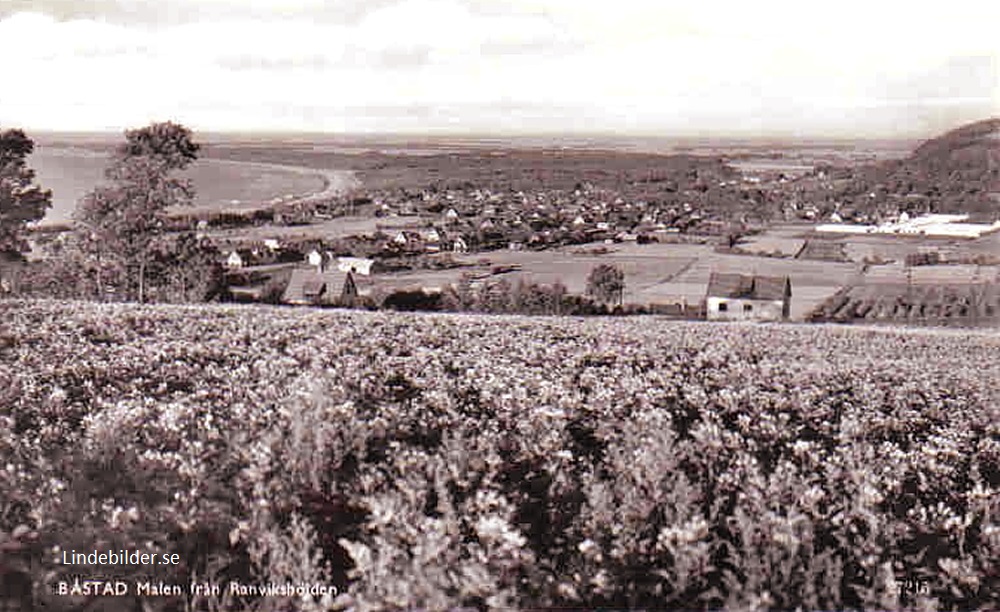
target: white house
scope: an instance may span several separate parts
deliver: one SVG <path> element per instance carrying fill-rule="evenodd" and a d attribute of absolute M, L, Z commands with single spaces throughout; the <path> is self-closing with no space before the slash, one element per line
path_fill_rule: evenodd
<path fill-rule="evenodd" d="M 226 263 L 227 267 L 234 268 L 241 268 L 245 265 L 245 261 L 238 251 L 232 251 L 227 258 Z"/>
<path fill-rule="evenodd" d="M 711 273 L 706 292 L 706 319 L 711 320 L 780 320 L 787 319 L 790 313 L 791 295 L 791 285 L 789 277 L 774 277 L 721 273 Z"/>
<path fill-rule="evenodd" d="M 352 257 L 339 257 L 337 261 L 337 269 L 342 272 L 349 272 L 360 275 L 367 276 L 371 275 L 371 270 L 374 260 L 366 258 Z"/>
<path fill-rule="evenodd" d="M 317 250 L 313 249 L 307 254 L 306 259 L 307 263 L 311 266 L 315 267 L 318 269 L 322 268 L 323 260 L 323 255 Z"/>

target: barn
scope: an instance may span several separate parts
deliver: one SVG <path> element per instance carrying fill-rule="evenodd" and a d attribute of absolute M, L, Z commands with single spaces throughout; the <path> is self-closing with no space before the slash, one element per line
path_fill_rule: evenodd
<path fill-rule="evenodd" d="M 324 305 L 337 304 L 358 296 L 358 289 L 354 276 L 351 272 L 344 272 L 337 269 L 320 271 L 315 269 L 294 269 L 282 299 L 283 303 L 299 305 Z"/>
<path fill-rule="evenodd" d="M 789 277 L 775 277 L 726 273 L 711 273 L 706 293 L 706 319 L 711 320 L 744 320 L 771 321 L 788 319 L 791 302 L 791 285 Z"/>

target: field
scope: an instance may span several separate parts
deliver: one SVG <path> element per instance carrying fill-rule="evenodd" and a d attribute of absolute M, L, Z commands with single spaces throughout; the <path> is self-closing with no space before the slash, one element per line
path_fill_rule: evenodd
<path fill-rule="evenodd" d="M 1000 320 L 1000 285 L 993 283 L 962 283 L 960 278 L 954 281 L 899 283 L 874 284 L 846 287 L 830 297 L 812 315 L 812 319 L 818 321 L 901 323 L 931 325 L 946 325 L 967 327 L 986 326 L 996 327 Z"/>
<path fill-rule="evenodd" d="M 440 270 L 426 270 L 380 275 L 377 280 L 382 287 L 439 289 L 457 282 L 463 273 L 486 274 L 497 268 L 510 268 L 509 272 L 495 277 L 515 282 L 520 279 L 543 284 L 563 283 L 570 293 L 586 293 L 588 275 L 598 264 L 611 264 L 624 270 L 626 282 L 624 302 L 635 304 L 674 304 L 684 302 L 694 306 L 704 299 L 709 276 L 713 272 L 735 272 L 769 275 L 789 275 L 793 285 L 791 319 L 801 321 L 817 306 L 856 276 L 860 268 L 852 264 L 793 260 L 718 253 L 711 246 L 696 244 L 612 244 L 595 243 L 540 251 L 522 250 L 503 250 L 451 256 L 462 267 Z"/>
<path fill-rule="evenodd" d="M 219 229 L 209 229 L 206 234 L 216 240 L 227 242 L 261 241 L 267 238 L 277 238 L 287 242 L 315 240 L 333 240 L 351 236 L 372 235 L 381 230 L 388 233 L 396 230 L 413 226 L 414 222 L 413 218 L 379 218 L 372 216 L 346 216 L 327 220 L 320 220 L 308 225 L 300 225 L 282 226 L 272 225 Z"/>
<path fill-rule="evenodd" d="M 15 610 L 32 600 L 44 610 L 82 609 L 88 596 L 58 594 L 55 585 L 77 575 L 184 585 L 177 597 L 97 599 L 91 610 L 264 610 L 517 608 L 986 610 L 1000 608 L 1000 360 L 1000 335 L 987 333 L 794 325 L 732 325 L 665 321 L 657 318 L 579 319 L 387 314 L 259 307 L 181 307 L 0 301 L 0 581 L 0 604 Z M 261 598 L 191 593 L 189 582 L 329 584 L 337 597 Z M 59 565 L 60 551 L 109 550 L 178 554 L 179 566 L 103 568 Z"/>

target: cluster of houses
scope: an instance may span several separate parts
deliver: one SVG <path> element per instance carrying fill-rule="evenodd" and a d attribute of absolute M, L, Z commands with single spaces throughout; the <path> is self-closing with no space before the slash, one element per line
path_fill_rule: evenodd
<path fill-rule="evenodd" d="M 494 193 L 488 189 L 425 191 L 415 195 L 398 191 L 371 198 L 378 218 L 397 218 L 377 228 L 376 233 L 342 238 L 335 251 L 353 253 L 351 257 L 338 256 L 320 246 L 304 254 L 294 246 L 283 245 L 274 239 L 228 253 L 225 264 L 234 271 L 276 261 L 282 253 L 294 256 L 296 263 L 279 301 L 296 305 L 342 305 L 371 296 L 376 288 L 374 272 L 391 257 L 429 255 L 446 252 L 462 253 L 501 248 L 511 249 L 546 248 L 557 245 L 599 242 L 660 241 L 667 236 L 712 223 L 690 204 L 675 206 L 641 201 L 627 202 L 610 191 L 579 184 L 576 189 Z M 791 287 L 788 278 L 712 274 L 707 286 L 703 316 L 711 320 L 777 320 L 789 318 Z M 411 223 L 405 222 L 407 216 L 415 217 Z"/>
<path fill-rule="evenodd" d="M 397 221 L 370 234 L 352 236 L 341 239 L 354 254 L 382 258 L 451 252 L 458 253 L 504 249 L 543 249 L 566 245 L 599 242 L 661 242 L 707 221 L 689 204 L 671 207 L 640 202 L 626 202 L 606 191 L 584 186 L 573 192 L 542 191 L 531 194 L 521 193 L 498 194 L 478 189 L 467 192 L 425 193 L 425 209 L 411 223 L 401 224 Z M 241 248 L 229 252 L 225 263 L 230 269 L 273 263 L 289 248 L 272 239 L 249 248 Z M 376 199 L 376 207 L 385 216 L 406 217 L 412 209 L 412 202 L 396 201 L 391 207 L 386 200 Z M 428 214 L 426 206 L 437 212 Z M 449 204 L 444 208 L 439 199 Z"/>
<path fill-rule="evenodd" d="M 230 251 L 225 260 L 225 266 L 230 269 L 239 269 L 249 266 L 276 263 L 289 256 L 296 258 L 296 253 L 291 253 L 276 239 L 266 239 L 259 244 L 248 248 L 241 248 Z"/>
<path fill-rule="evenodd" d="M 371 277 L 374 260 L 365 258 L 349 257 L 335 257 L 330 253 L 313 250 L 307 256 L 308 267 L 298 267 L 293 270 L 282 297 L 282 302 L 294 305 L 348 305 L 353 299 L 370 295 L 372 287 Z"/>
<path fill-rule="evenodd" d="M 449 228 L 440 228 L 432 225 L 428 227 L 403 229 L 396 230 L 383 244 L 381 248 L 384 254 L 415 255 L 425 253 L 430 254 L 448 251 L 459 253 L 469 252 L 469 243 L 460 231 L 453 227 Z"/>
<path fill-rule="evenodd" d="M 397 235 L 392 238 L 401 247 L 416 243 L 425 245 L 428 251 L 465 249 L 490 250 L 500 248 L 540 248 L 599 241 L 657 241 L 668 235 L 687 231 L 706 220 L 690 203 L 672 206 L 641 201 L 627 201 L 609 190 L 581 184 L 576 190 L 542 190 L 529 193 L 521 191 L 497 193 L 488 189 L 450 190 L 443 192 L 424 191 L 417 195 L 387 193 L 373 199 L 377 214 L 382 217 L 419 216 L 422 223 L 430 223 L 438 236 L 420 236 L 416 230 L 411 234 Z"/>

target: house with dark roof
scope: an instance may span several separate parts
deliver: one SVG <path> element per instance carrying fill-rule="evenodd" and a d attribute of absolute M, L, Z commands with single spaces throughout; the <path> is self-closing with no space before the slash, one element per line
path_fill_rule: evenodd
<path fill-rule="evenodd" d="M 359 295 L 358 287 L 354 275 L 350 272 L 344 272 L 338 269 L 321 270 L 314 268 L 300 268 L 293 270 L 282 299 L 283 303 L 298 305 L 329 305 L 342 303 Z"/>
<path fill-rule="evenodd" d="M 791 301 L 791 285 L 789 277 L 774 277 L 725 273 L 711 273 L 706 292 L 706 319 L 711 320 L 745 320 L 768 321 L 783 320 L 789 317 Z"/>

